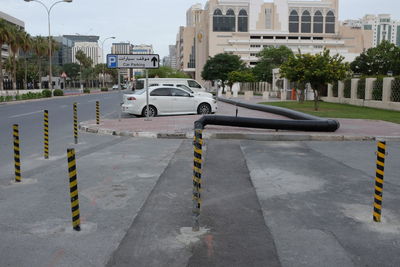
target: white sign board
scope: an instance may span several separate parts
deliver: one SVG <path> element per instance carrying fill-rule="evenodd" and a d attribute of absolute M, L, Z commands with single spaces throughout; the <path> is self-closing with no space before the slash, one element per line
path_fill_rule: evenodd
<path fill-rule="evenodd" d="M 113 69 L 158 69 L 160 60 L 158 54 L 129 54 L 125 55 L 107 54 L 107 67 Z"/>

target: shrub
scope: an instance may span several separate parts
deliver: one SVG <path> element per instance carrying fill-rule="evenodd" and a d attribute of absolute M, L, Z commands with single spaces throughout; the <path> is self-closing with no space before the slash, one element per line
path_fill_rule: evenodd
<path fill-rule="evenodd" d="M 101 91 L 105 92 L 103 91 L 108 91 L 108 88 L 101 88 Z"/>
<path fill-rule="evenodd" d="M 46 89 L 42 91 L 43 98 L 44 97 L 49 98 L 53 95 L 52 94 L 51 90 Z"/>
<path fill-rule="evenodd" d="M 9 95 L 8 94 L 5 98 L 5 101 L 8 102 L 13 100 L 13 97 Z"/>
<path fill-rule="evenodd" d="M 53 92 L 53 96 L 63 96 L 64 94 L 64 92 L 60 89 L 55 89 Z"/>
<path fill-rule="evenodd" d="M 83 88 L 83 93 L 90 94 L 90 89 L 86 88 L 84 90 Z"/>
<path fill-rule="evenodd" d="M 5 100 L 4 96 L 0 96 L 0 102 L 4 102 Z"/>

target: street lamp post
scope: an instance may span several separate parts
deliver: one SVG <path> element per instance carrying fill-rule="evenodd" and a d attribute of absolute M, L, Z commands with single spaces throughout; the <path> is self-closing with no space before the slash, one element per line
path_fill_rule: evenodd
<path fill-rule="evenodd" d="M 39 0 L 23 0 L 26 2 L 37 2 L 43 6 L 46 10 L 48 15 L 48 35 L 49 55 L 49 89 L 51 90 L 53 89 L 52 80 L 52 51 L 51 36 L 50 17 L 50 13 L 52 9 L 56 4 L 64 2 L 69 3 L 70 3 L 74 0 L 66 0 L 58 1 L 54 3 L 49 7 L 47 7 L 44 3 Z"/>
<path fill-rule="evenodd" d="M 109 37 L 105 39 L 100 43 L 102 43 L 101 47 L 101 51 L 103 58 L 103 62 L 104 60 L 104 42 L 107 40 L 111 39 L 115 39 L 117 37 Z M 103 78 L 103 89 L 105 86 L 105 65 L 103 64 L 102 72 Z"/>

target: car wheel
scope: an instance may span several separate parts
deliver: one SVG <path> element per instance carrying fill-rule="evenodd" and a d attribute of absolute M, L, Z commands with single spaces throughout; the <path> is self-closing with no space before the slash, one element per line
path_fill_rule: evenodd
<path fill-rule="evenodd" d="M 197 110 L 198 114 L 210 114 L 211 112 L 211 106 L 207 103 L 201 103 L 198 108 Z"/>
<path fill-rule="evenodd" d="M 149 105 L 149 117 L 155 117 L 157 115 L 157 111 L 156 107 L 155 107 L 151 105 Z M 143 109 L 142 114 L 142 116 L 147 117 L 147 107 L 146 105 Z"/>

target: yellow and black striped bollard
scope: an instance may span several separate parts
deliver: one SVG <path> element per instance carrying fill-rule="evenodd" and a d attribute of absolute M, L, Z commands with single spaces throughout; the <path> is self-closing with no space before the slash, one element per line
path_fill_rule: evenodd
<path fill-rule="evenodd" d="M 74 136 L 74 140 L 75 144 L 78 144 L 78 122 L 77 107 L 77 103 L 74 103 L 73 106 L 73 126 Z"/>
<path fill-rule="evenodd" d="M 19 133 L 18 124 L 14 124 L 13 127 L 13 133 L 14 149 L 14 153 L 15 171 L 15 182 L 17 182 L 17 183 L 21 182 L 21 163 L 20 158 Z"/>
<path fill-rule="evenodd" d="M 44 110 L 44 158 L 47 159 L 49 158 L 49 114 L 48 110 Z"/>
<path fill-rule="evenodd" d="M 386 151 L 386 142 L 384 141 L 378 141 L 377 156 L 377 165 L 375 183 L 374 205 L 373 216 L 373 220 L 376 222 L 381 222 L 382 206 L 383 192 L 384 174 L 384 170 Z"/>
<path fill-rule="evenodd" d="M 100 105 L 99 101 L 96 101 L 96 124 L 99 125 L 100 123 Z"/>
<path fill-rule="evenodd" d="M 73 148 L 71 148 L 67 150 L 68 165 L 69 176 L 70 194 L 71 201 L 72 221 L 72 225 L 74 230 L 79 231 L 81 230 L 80 225 L 80 217 L 79 202 L 78 191 L 77 172 L 76 168 L 75 151 Z"/>
<path fill-rule="evenodd" d="M 202 134 L 202 130 L 195 130 L 194 143 L 194 156 L 193 179 L 193 226 L 192 231 L 199 231 L 200 227 L 199 224 L 199 220 L 202 200 L 201 202 L 201 183 L 202 169 L 201 171 L 202 165 L 202 147 L 203 143 Z"/>

